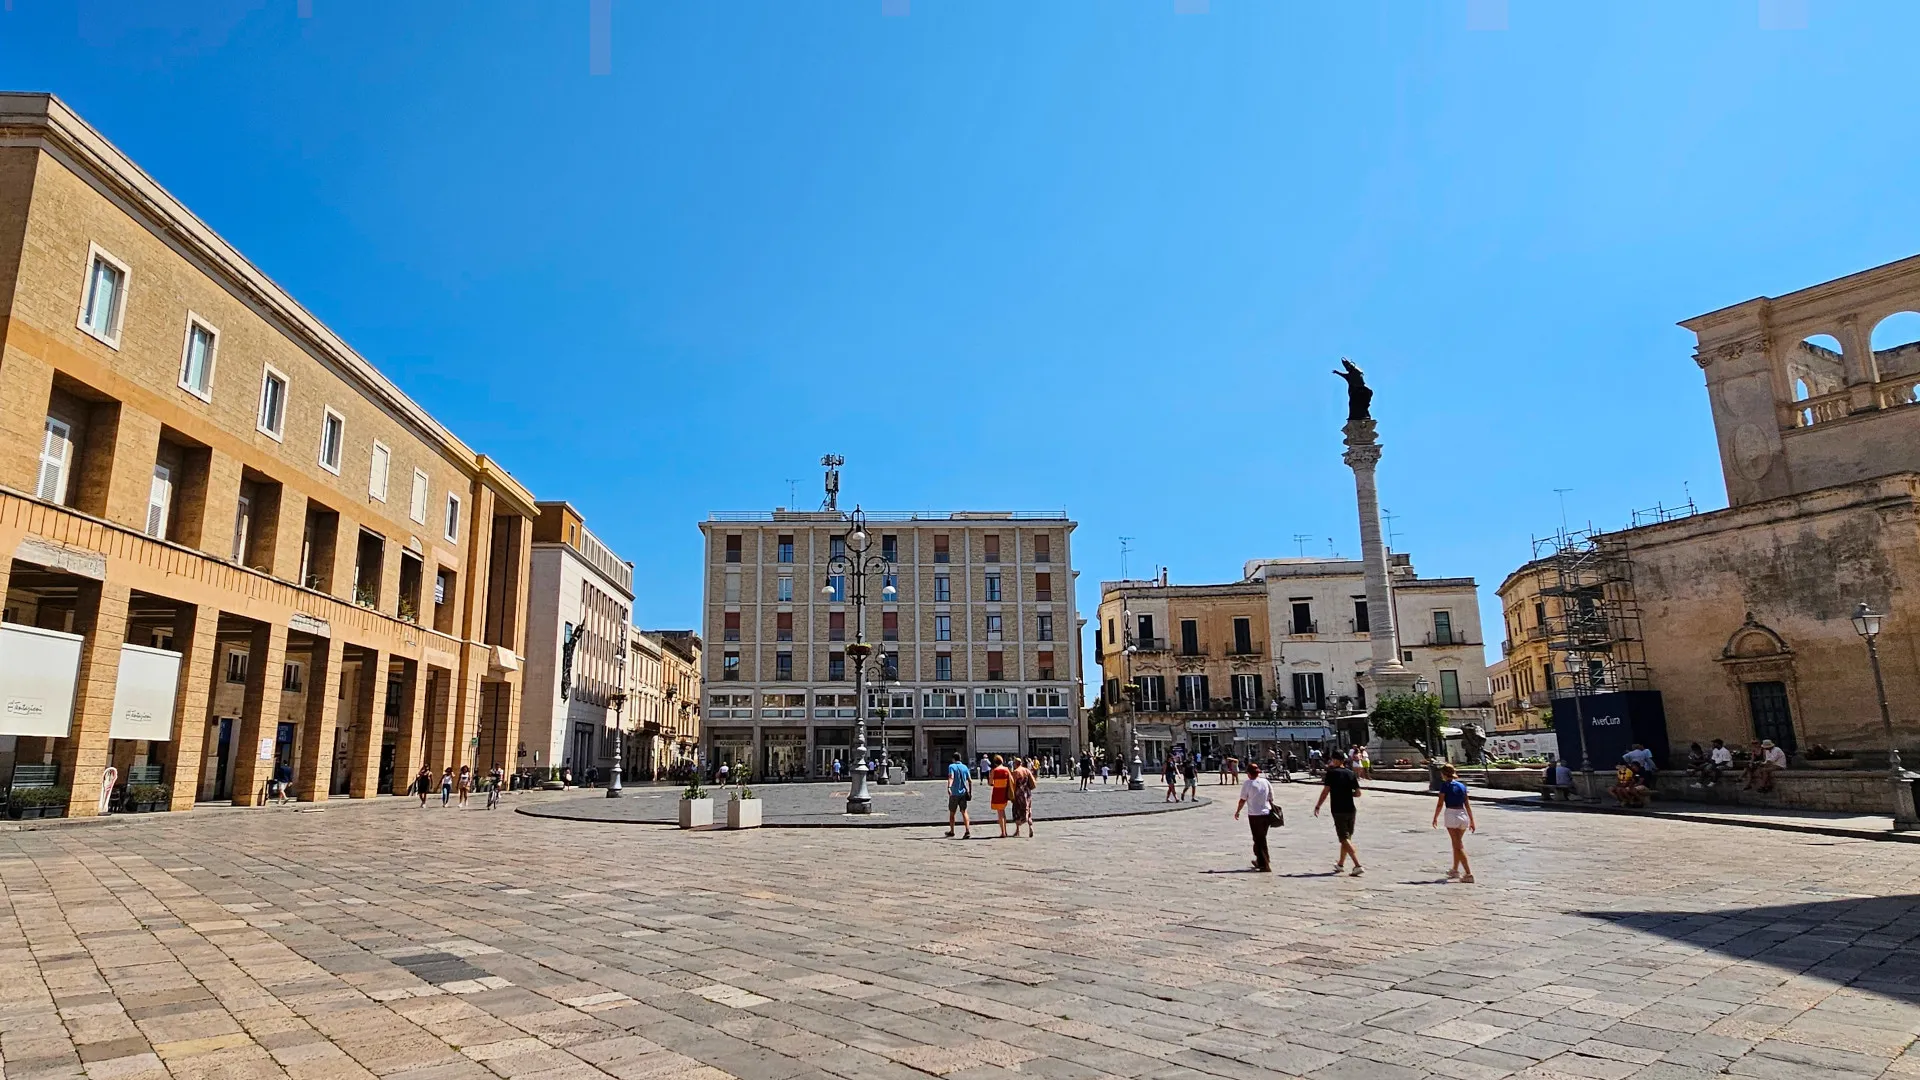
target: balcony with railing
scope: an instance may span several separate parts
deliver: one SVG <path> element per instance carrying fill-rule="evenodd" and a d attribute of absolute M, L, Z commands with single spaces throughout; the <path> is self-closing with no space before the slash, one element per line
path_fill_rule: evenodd
<path fill-rule="evenodd" d="M 1175 650 L 1176 656 L 1189 657 L 1206 657 L 1210 655 L 1209 647 L 1198 642 L 1188 643 L 1183 642 Z"/>
<path fill-rule="evenodd" d="M 1223 646 L 1223 655 L 1231 657 L 1259 656 L 1264 654 L 1264 643 L 1256 640 L 1239 641 L 1227 641 Z"/>
<path fill-rule="evenodd" d="M 1445 647 L 1464 646 L 1481 643 L 1470 641 L 1464 630 L 1455 629 L 1446 631 L 1430 631 L 1425 634 L 1424 644 L 1428 646 L 1438 646 Z"/>
<path fill-rule="evenodd" d="M 1300 623 L 1289 621 L 1287 625 L 1287 634 L 1292 637 L 1312 637 L 1319 633 L 1318 621 L 1311 621 Z"/>
<path fill-rule="evenodd" d="M 1168 639 L 1161 637 L 1144 637 L 1134 639 L 1133 643 L 1137 652 L 1163 652 L 1168 651 Z"/>

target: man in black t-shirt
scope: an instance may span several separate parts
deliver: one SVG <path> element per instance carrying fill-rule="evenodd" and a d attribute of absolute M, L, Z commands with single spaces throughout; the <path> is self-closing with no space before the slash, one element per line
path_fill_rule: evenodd
<path fill-rule="evenodd" d="M 1314 809 L 1315 816 L 1319 816 L 1321 808 L 1331 800 L 1331 809 L 1340 851 L 1334 872 L 1338 874 L 1345 869 L 1348 858 L 1352 859 L 1351 876 L 1361 876 L 1363 872 L 1358 854 L 1351 841 L 1356 819 L 1355 799 L 1362 794 L 1358 779 L 1342 757 L 1336 755 L 1329 759 L 1324 773 L 1322 793 Z"/>

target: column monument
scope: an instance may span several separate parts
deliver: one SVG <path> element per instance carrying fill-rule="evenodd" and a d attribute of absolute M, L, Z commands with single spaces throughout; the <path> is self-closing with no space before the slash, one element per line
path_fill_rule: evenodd
<path fill-rule="evenodd" d="M 1382 451 L 1376 435 L 1376 423 L 1369 413 L 1373 392 L 1365 383 L 1363 370 L 1343 357 L 1342 368 L 1333 372 L 1347 382 L 1349 410 L 1344 430 L 1346 450 L 1343 459 L 1355 473 L 1355 480 L 1369 625 L 1371 664 L 1363 679 L 1370 703 L 1386 697 L 1413 693 L 1418 676 L 1402 665 L 1391 600 L 1388 561 L 1383 540 L 1375 474 Z"/>

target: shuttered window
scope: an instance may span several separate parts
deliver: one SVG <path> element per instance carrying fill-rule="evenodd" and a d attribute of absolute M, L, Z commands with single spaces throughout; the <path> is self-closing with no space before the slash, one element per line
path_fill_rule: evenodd
<path fill-rule="evenodd" d="M 385 503 L 388 494 L 391 457 L 390 449 L 380 442 L 375 442 L 372 447 L 369 486 L 369 497 Z"/>
<path fill-rule="evenodd" d="M 146 536 L 165 540 L 173 485 L 169 468 L 157 463 L 154 467 L 145 527 Z"/>
<path fill-rule="evenodd" d="M 46 417 L 36 494 L 39 499 L 64 503 L 68 468 L 72 453 L 71 427 L 62 421 Z"/>
<path fill-rule="evenodd" d="M 413 521 L 424 524 L 427 517 L 429 486 L 428 477 L 423 471 L 415 470 L 410 505 L 410 515 Z"/>

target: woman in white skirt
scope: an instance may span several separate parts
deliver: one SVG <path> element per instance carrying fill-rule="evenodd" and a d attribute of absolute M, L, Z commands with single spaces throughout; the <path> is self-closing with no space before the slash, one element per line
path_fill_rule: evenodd
<path fill-rule="evenodd" d="M 1455 768 L 1450 764 L 1441 766 L 1440 770 L 1443 781 L 1438 791 L 1432 826 L 1437 828 L 1443 816 L 1451 841 L 1453 862 L 1446 876 L 1471 884 L 1474 878 L 1463 843 L 1464 833 L 1477 831 L 1466 785 L 1458 779 Z"/>

